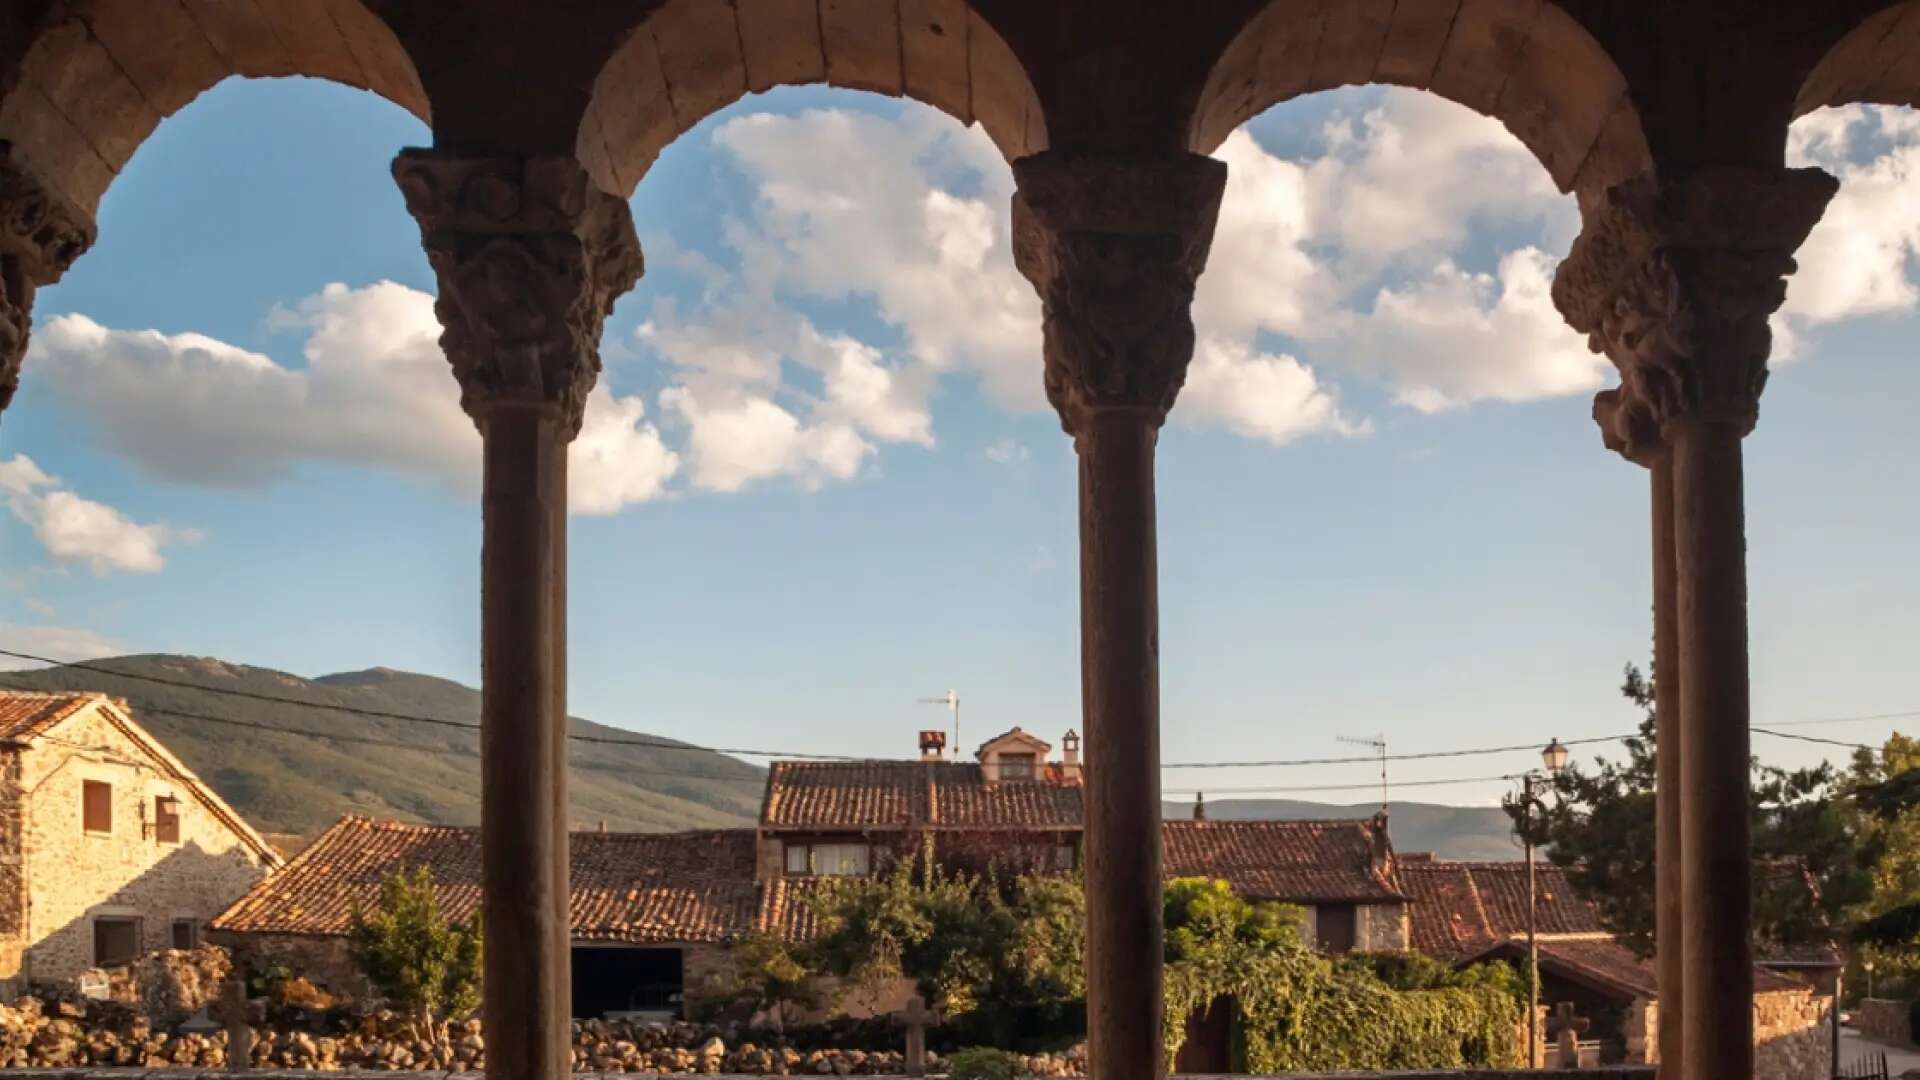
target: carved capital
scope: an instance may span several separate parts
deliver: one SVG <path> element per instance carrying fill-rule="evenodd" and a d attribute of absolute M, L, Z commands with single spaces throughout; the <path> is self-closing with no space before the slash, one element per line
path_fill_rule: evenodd
<path fill-rule="evenodd" d="M 30 333 L 32 304 L 37 287 L 57 282 L 73 262 L 91 246 L 96 236 L 95 224 L 85 212 L 41 183 L 15 155 L 10 144 L 0 140 L 0 412 L 5 410 L 16 392 Z"/>
<path fill-rule="evenodd" d="M 570 437 L 580 429 L 587 397 L 600 371 L 599 342 L 606 314 L 642 274 L 642 259 L 627 203 L 598 189 L 577 162 L 567 157 L 465 156 L 435 151 L 405 150 L 394 160 L 393 174 L 416 221 L 440 287 L 435 309 L 443 327 L 441 343 L 462 390 L 462 407 L 484 428 L 487 411 L 499 407 L 550 407 L 560 410 Z"/>
<path fill-rule="evenodd" d="M 1183 382 L 1195 341 L 1190 309 L 1197 277 L 1204 267 L 1226 177 L 1225 164 L 1199 155 L 1134 159 L 1049 151 L 1014 162 L 1013 242 L 1016 264 L 1042 297 L 1046 393 L 1069 433 L 1078 435 L 1091 412 L 1110 409 L 1138 410 L 1162 423 Z"/>
<path fill-rule="evenodd" d="M 1621 386 L 1596 398 L 1595 413 L 1608 446 L 1645 465 L 1658 455 L 1667 425 L 1685 418 L 1730 423 L 1752 430 L 1766 379 L 1771 337 L 1768 320 L 1785 299 L 1786 277 L 1796 269 L 1792 254 L 1805 239 L 1838 187 L 1835 179 L 1818 169 L 1715 168 L 1658 179 L 1646 175 L 1613 187 L 1587 215 L 1582 233 L 1555 274 L 1552 298 L 1572 326 L 1588 335 L 1589 347 L 1608 356 L 1621 373 Z"/>

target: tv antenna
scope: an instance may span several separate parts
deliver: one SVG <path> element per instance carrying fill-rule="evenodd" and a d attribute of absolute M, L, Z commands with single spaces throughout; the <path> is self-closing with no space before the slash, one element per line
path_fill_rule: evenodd
<path fill-rule="evenodd" d="M 1387 742 L 1384 734 L 1377 734 L 1371 737 L 1336 736 L 1337 742 L 1364 747 L 1374 750 L 1378 756 L 1380 764 L 1381 788 L 1382 801 L 1381 808 L 1383 813 L 1387 812 L 1389 804 L 1388 786 Z"/>
<path fill-rule="evenodd" d="M 946 705 L 951 711 L 953 720 L 953 751 L 957 758 L 960 753 L 960 697 L 954 689 L 948 689 L 943 696 L 918 699 L 918 703 Z"/>

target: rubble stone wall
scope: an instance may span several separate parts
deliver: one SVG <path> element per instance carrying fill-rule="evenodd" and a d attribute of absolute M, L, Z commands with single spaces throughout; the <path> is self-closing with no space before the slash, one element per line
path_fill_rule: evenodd
<path fill-rule="evenodd" d="M 1832 997 L 1814 994 L 1809 988 L 1758 993 L 1754 995 L 1755 1080 L 1824 1080 L 1832 1075 L 1832 1047 L 1829 1026 Z"/>
<path fill-rule="evenodd" d="M 1862 1000 L 1856 1012 L 1856 1023 L 1861 1034 L 1869 1039 L 1901 1045 L 1911 1045 L 1913 1041 L 1910 1020 L 1911 1005 L 1907 1002 L 1888 999 L 1869 998 Z"/>
<path fill-rule="evenodd" d="M 33 982 L 69 982 L 94 965 L 94 920 L 103 917 L 131 917 L 139 920 L 140 953 L 171 948 L 174 920 L 192 920 L 197 931 L 265 875 L 265 867 L 240 837 L 170 776 L 160 771 L 138 745 L 94 708 L 60 727 L 59 740 L 43 739 L 23 755 L 25 881 L 31 897 L 26 922 L 25 978 Z M 111 830 L 91 833 L 83 828 L 83 789 L 87 780 L 111 784 Z M 168 795 L 178 798 L 179 842 L 161 842 L 154 828 L 157 798 Z"/>
<path fill-rule="evenodd" d="M 21 775 L 22 751 L 16 748 L 0 749 L 0 986 L 17 992 L 26 943 L 25 935 L 28 900 L 25 873 Z"/>

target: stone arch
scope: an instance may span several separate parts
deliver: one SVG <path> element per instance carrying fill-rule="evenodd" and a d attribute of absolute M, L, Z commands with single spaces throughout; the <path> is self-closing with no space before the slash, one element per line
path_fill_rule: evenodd
<path fill-rule="evenodd" d="M 942 110 L 965 124 L 979 123 L 1009 161 L 1047 148 L 1045 121 L 1029 74 L 1003 38 L 964 0 L 669 0 L 629 34 L 599 72 L 577 136 L 577 157 L 604 190 L 629 197 L 661 149 L 705 117 L 745 96 L 781 85 L 824 84 L 914 99 Z"/>
<path fill-rule="evenodd" d="M 0 139 L 44 182 L 91 216 L 108 186 L 159 122 L 227 77 L 315 76 L 377 93 L 426 121 L 430 116 L 429 103 L 412 60 L 388 26 L 357 0 L 71 0 L 42 22 L 22 60 L 18 80 L 0 104 Z"/>
<path fill-rule="evenodd" d="M 1920 105 L 1920 0 L 1908 0 L 1885 7 L 1858 23 L 1825 52 L 1803 82 L 1794 103 L 1793 114 L 1796 118 L 1823 107 L 1861 103 L 1910 106 Z"/>
<path fill-rule="evenodd" d="M 1347 85 L 1382 83 L 1429 91 L 1502 121 L 1534 154 L 1562 191 L 1594 192 L 1651 168 L 1651 154 L 1623 75 L 1602 45 L 1552 0 L 1271 0 L 1234 37 L 1213 65 L 1190 124 L 1189 148 L 1208 154 L 1243 123 L 1276 104 L 1307 93 Z"/>

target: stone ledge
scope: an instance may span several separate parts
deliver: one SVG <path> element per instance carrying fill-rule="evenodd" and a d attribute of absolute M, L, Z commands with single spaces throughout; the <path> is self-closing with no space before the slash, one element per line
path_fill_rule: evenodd
<path fill-rule="evenodd" d="M 355 1069 L 331 1071 L 277 1069 L 236 1072 L 224 1069 L 169 1068 L 127 1068 L 0 1069 L 0 1080 L 232 1080 L 237 1076 L 267 1080 L 336 1080 L 344 1074 L 405 1076 L 428 1080 L 484 1080 L 484 1071 L 465 1072 Z M 1523 1080 L 1539 1080 L 1541 1073 L 1524 1070 L 1464 1069 L 1412 1071 L 1285 1074 L 1293 1080 Z M 1653 1066 L 1640 1065 L 1550 1071 L 1553 1080 L 1653 1080 L 1655 1073 Z M 647 1072 L 612 1073 L 576 1072 L 571 1075 L 579 1080 L 657 1080 L 662 1074 Z M 1250 1080 L 1247 1075 L 1177 1074 L 1190 1080 Z M 764 1080 L 764 1077 L 733 1074 L 712 1074 L 706 1080 Z"/>

